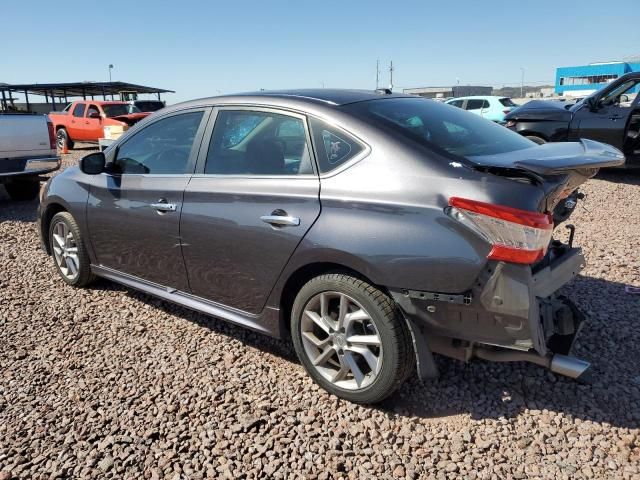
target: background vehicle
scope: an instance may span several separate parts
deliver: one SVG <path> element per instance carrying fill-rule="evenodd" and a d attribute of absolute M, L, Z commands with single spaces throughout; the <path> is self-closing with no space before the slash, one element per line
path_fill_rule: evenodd
<path fill-rule="evenodd" d="M 623 151 L 627 159 L 626 167 L 637 167 L 640 163 L 640 96 L 632 97 L 631 93 L 636 90 L 640 84 L 640 73 L 636 72 L 621 76 L 596 93 L 573 105 L 566 105 L 556 102 L 537 101 L 528 103 L 510 113 L 506 118 L 506 126 L 538 143 L 566 141 L 574 141 L 581 138 L 587 138 L 607 143 Z"/>
<path fill-rule="evenodd" d="M 509 97 L 485 96 L 470 96 L 468 97 L 461 97 L 448 100 L 445 103 L 467 110 L 489 120 L 496 122 L 502 122 L 506 114 L 510 113 L 514 109 L 518 107 Z"/>
<path fill-rule="evenodd" d="M 104 152 L 91 154 L 47 183 L 39 213 L 42 240 L 64 282 L 84 287 L 97 275 L 279 338 L 291 336 L 299 358 L 313 379 L 329 392 L 356 402 L 376 402 L 386 397 L 410 375 L 415 363 L 422 379 L 438 374 L 432 351 L 464 360 L 476 357 L 499 361 L 530 361 L 576 379 L 590 366 L 568 355 L 583 317 L 574 305 L 555 292 L 585 266 L 580 248 L 552 241 L 553 221 L 549 213 L 566 195 L 604 166 L 619 165 L 625 158 L 614 148 L 592 141 L 540 146 L 494 123 L 436 102 L 405 95 L 323 89 L 261 93 L 205 99 L 174 105 L 138 124 Z"/>
<path fill-rule="evenodd" d="M 160 100 L 134 100 L 129 102 L 129 113 L 148 112 L 154 112 L 161 109 L 165 107 L 165 102 Z"/>
<path fill-rule="evenodd" d="M 95 143 L 104 136 L 104 126 L 119 126 L 130 127 L 150 114 L 137 111 L 136 107 L 130 107 L 127 102 L 111 101 L 77 101 L 71 103 L 61 112 L 50 112 L 49 117 L 53 124 L 56 135 L 58 147 L 72 149 L 76 141 Z"/>
<path fill-rule="evenodd" d="M 10 197 L 15 200 L 30 200 L 36 198 L 39 192 L 40 175 L 59 169 L 60 159 L 57 155 L 55 138 L 52 125 L 45 115 L 19 114 L 0 114 L 0 183 L 4 185 Z"/>

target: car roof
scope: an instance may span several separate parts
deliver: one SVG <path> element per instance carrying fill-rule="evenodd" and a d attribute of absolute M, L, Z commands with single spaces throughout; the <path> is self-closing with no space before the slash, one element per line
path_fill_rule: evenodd
<path fill-rule="evenodd" d="M 175 109 L 193 107 L 204 105 L 247 104 L 257 104 L 299 108 L 312 107 L 334 107 L 353 103 L 384 98 L 417 98 L 413 95 L 389 93 L 380 93 L 370 90 L 328 89 L 295 89 L 291 90 L 278 90 L 250 92 L 202 98 L 172 105 L 171 110 Z"/>
<path fill-rule="evenodd" d="M 500 96 L 496 96 L 491 95 L 487 96 L 475 96 L 455 97 L 450 100 L 458 100 L 477 99 L 497 99 L 508 98 L 510 97 Z"/>

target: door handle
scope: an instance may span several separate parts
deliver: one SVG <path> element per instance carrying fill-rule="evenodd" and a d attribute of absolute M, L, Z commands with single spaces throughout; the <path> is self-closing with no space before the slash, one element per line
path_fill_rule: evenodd
<path fill-rule="evenodd" d="M 160 212 L 172 212 L 177 210 L 177 208 L 176 204 L 169 203 L 163 202 L 157 202 L 159 203 L 154 203 L 150 206 Z"/>
<path fill-rule="evenodd" d="M 259 218 L 264 222 L 268 223 L 274 226 L 300 226 L 300 218 L 283 215 L 266 215 Z"/>

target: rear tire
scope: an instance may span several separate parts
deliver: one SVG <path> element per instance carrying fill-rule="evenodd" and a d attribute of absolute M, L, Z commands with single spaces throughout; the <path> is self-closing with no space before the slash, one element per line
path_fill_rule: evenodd
<path fill-rule="evenodd" d="M 38 179 L 28 178 L 30 179 L 20 179 L 12 180 L 5 184 L 5 188 L 10 198 L 16 201 L 28 201 L 36 199 L 38 197 L 40 189 L 40 183 Z"/>
<path fill-rule="evenodd" d="M 539 145 L 541 145 L 547 143 L 549 143 L 543 138 L 538 136 L 530 135 L 526 135 L 526 139 L 527 138 L 532 141 Z"/>
<path fill-rule="evenodd" d="M 393 393 L 413 371 L 415 364 L 410 332 L 394 301 L 383 292 L 362 280 L 348 275 L 335 273 L 318 276 L 304 285 L 296 297 L 292 310 L 292 334 L 294 347 L 301 363 L 315 382 L 330 393 L 355 403 L 378 403 Z"/>
<path fill-rule="evenodd" d="M 65 146 L 70 150 L 74 148 L 74 142 L 70 138 L 65 128 L 59 128 L 56 134 L 57 144 L 58 149 L 64 150 Z"/>
<path fill-rule="evenodd" d="M 52 256 L 57 270 L 61 278 L 68 284 L 75 287 L 84 287 L 90 284 L 96 278 L 91 271 L 89 255 L 78 226 L 75 220 L 71 214 L 67 212 L 60 212 L 53 216 L 49 228 L 49 243 Z"/>

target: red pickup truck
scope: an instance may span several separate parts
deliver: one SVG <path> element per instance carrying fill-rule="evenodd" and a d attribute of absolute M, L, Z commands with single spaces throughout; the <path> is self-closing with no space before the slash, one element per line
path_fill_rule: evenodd
<path fill-rule="evenodd" d="M 104 126 L 131 126 L 150 114 L 150 112 L 143 113 L 126 102 L 116 101 L 82 101 L 69 103 L 62 112 L 50 112 L 49 117 L 56 133 L 57 147 L 63 150 L 65 146 L 71 150 L 76 142 L 95 142 L 104 137 Z"/>

